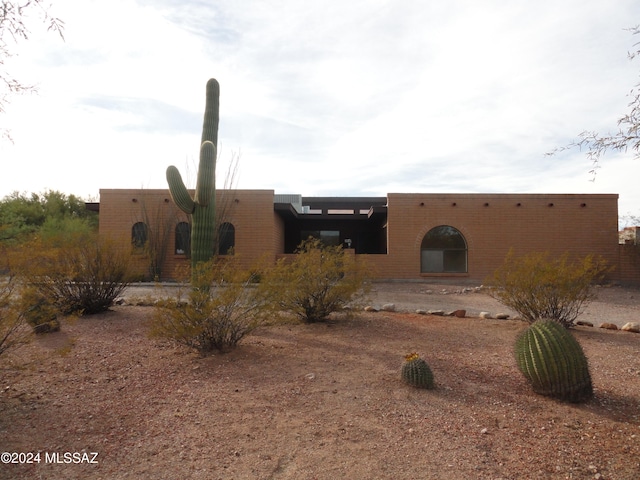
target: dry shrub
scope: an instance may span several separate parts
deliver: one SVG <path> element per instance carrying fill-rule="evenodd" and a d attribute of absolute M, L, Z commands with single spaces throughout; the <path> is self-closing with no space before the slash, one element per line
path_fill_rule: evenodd
<path fill-rule="evenodd" d="M 239 267 L 238 259 L 236 257 L 225 260 L 216 259 L 198 264 L 191 278 L 193 283 L 178 292 L 177 296 L 159 301 L 156 305 L 156 310 L 151 326 L 150 335 L 173 340 L 183 345 L 193 348 L 204 355 L 214 351 L 225 352 L 235 348 L 241 340 L 255 329 L 265 324 L 268 317 L 267 300 L 251 282 L 253 277 L 252 272 L 245 272 Z"/>
<path fill-rule="evenodd" d="M 31 333 L 31 330 L 25 321 L 24 316 L 20 310 L 15 305 L 15 293 L 17 286 L 14 275 L 9 274 L 0 277 L 0 355 L 6 351 L 28 341 Z"/>
<path fill-rule="evenodd" d="M 18 302 L 18 307 L 24 316 L 26 321 L 32 326 L 34 333 L 48 333 L 60 330 L 60 322 L 58 318 L 58 309 L 51 298 L 48 298 L 47 295 L 40 290 L 39 286 L 33 285 L 27 285 L 22 288 L 20 294 Z"/>
<path fill-rule="evenodd" d="M 536 252 L 517 258 L 511 250 L 502 266 L 498 268 L 487 282 L 491 286 L 490 295 L 501 303 L 517 312 L 527 322 L 532 323 L 539 319 L 551 319 L 569 328 L 595 295 L 592 286 L 602 280 L 609 269 L 604 260 L 591 255 L 571 261 L 567 253 L 556 259 L 549 258 L 549 254 Z"/>
<path fill-rule="evenodd" d="M 293 260 L 285 259 L 279 260 L 274 268 L 269 270 L 261 282 L 261 288 L 279 309 L 292 314 L 305 323 L 312 323 L 326 320 L 330 314 L 341 311 L 366 293 L 367 288 L 368 272 L 365 261 L 345 253 L 340 246 L 327 246 L 317 239 L 311 238 L 301 244 Z"/>
<path fill-rule="evenodd" d="M 112 241 L 93 234 L 79 234 L 65 237 L 63 242 L 58 239 L 36 239 L 22 249 L 19 272 L 27 286 L 37 289 L 37 296 L 27 288 L 26 293 L 32 293 L 23 301 L 23 308 L 30 308 L 33 296 L 41 305 L 54 306 L 58 313 L 65 315 L 71 313 L 88 314 L 97 313 L 108 309 L 129 284 L 129 252 L 122 250 Z"/>

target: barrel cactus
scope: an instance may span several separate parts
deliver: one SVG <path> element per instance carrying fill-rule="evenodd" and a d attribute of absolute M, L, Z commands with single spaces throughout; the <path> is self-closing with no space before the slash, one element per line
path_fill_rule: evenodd
<path fill-rule="evenodd" d="M 402 367 L 401 374 L 403 380 L 410 385 L 419 388 L 430 389 L 434 389 L 434 379 L 432 371 L 426 362 L 416 353 L 412 353 L 405 356 L 405 361 Z"/>
<path fill-rule="evenodd" d="M 564 401 L 575 402 L 585 401 L 592 397 L 593 389 L 587 359 L 580 345 L 570 332 L 557 322 L 550 320 L 539 320 L 534 323 L 517 338 L 515 346 L 516 361 L 519 369 L 532 385 L 534 391 L 539 394 L 553 397 Z"/>
<path fill-rule="evenodd" d="M 215 174 L 219 117 L 219 101 L 220 89 L 218 81 L 212 78 L 207 82 L 206 91 L 206 102 L 202 135 L 201 140 L 199 163 L 195 193 L 193 199 L 188 191 L 177 168 L 173 165 L 167 168 L 166 174 L 171 196 L 174 202 L 182 211 L 191 216 L 191 259 L 192 269 L 199 263 L 208 261 L 213 257 L 214 251 L 215 227 Z"/>

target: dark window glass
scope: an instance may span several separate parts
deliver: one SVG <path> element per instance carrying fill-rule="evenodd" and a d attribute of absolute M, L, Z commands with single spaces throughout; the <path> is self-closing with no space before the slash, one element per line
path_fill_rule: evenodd
<path fill-rule="evenodd" d="M 467 273 L 467 245 L 463 235 L 456 228 L 449 226 L 439 226 L 430 230 L 423 239 L 421 247 L 421 273 Z"/>
<path fill-rule="evenodd" d="M 190 226 L 188 222 L 180 222 L 176 225 L 175 234 L 175 254 L 182 255 L 190 255 L 190 236 L 191 232 Z"/>
<path fill-rule="evenodd" d="M 138 222 L 133 225 L 132 230 L 131 237 L 132 245 L 136 248 L 143 248 L 148 240 L 148 228 L 146 224 L 142 222 Z"/>
<path fill-rule="evenodd" d="M 220 225 L 219 230 L 219 244 L 218 253 L 221 255 L 229 255 L 233 253 L 235 246 L 235 228 L 232 223 L 225 222 Z"/>

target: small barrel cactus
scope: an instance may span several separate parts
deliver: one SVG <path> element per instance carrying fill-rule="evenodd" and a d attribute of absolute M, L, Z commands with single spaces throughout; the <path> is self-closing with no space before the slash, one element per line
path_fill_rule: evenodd
<path fill-rule="evenodd" d="M 416 353 L 412 353 L 405 356 L 405 361 L 402 367 L 401 374 L 403 380 L 410 385 L 419 388 L 430 389 L 434 389 L 434 379 L 432 371 L 426 362 Z"/>
<path fill-rule="evenodd" d="M 587 359 L 579 343 L 566 328 L 557 322 L 550 320 L 539 320 L 534 323 L 517 338 L 515 346 L 516 361 L 519 369 L 529 381 L 536 393 L 571 402 L 584 402 L 593 396 L 593 389 Z"/>

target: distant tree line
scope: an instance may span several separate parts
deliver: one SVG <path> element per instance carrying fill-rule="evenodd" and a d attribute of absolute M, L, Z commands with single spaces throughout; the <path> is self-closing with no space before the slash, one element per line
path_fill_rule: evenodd
<path fill-rule="evenodd" d="M 57 191 L 49 190 L 42 193 L 25 193 L 15 192 L 0 200 L 0 244 L 7 246 L 27 241 L 35 237 L 48 238 L 66 233 L 89 233 L 97 231 L 98 223 L 98 214 L 86 209 L 84 201 L 75 195 L 68 195 Z"/>

